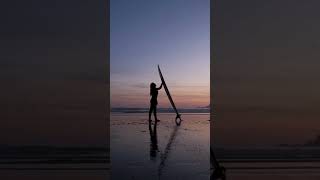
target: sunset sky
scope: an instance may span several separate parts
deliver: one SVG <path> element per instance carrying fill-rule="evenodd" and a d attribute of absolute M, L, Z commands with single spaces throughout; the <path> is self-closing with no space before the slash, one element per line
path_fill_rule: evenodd
<path fill-rule="evenodd" d="M 210 28 L 210 17 L 209 0 L 193 1 L 195 0 L 173 1 L 169 0 L 161 1 L 135 0 L 111 0 L 111 20 L 110 24 L 111 28 L 111 52 L 111 107 L 149 107 L 149 84 L 154 81 L 159 87 L 160 81 L 157 69 L 157 65 L 159 64 L 169 89 L 177 106 L 181 108 L 186 108 L 204 106 L 209 105 L 210 73 Z M 159 107 L 170 107 L 169 102 L 163 89 L 158 97 Z"/>

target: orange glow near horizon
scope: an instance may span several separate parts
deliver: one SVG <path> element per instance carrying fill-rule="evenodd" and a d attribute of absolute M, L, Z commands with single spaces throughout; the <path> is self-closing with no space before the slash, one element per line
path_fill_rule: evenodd
<path fill-rule="evenodd" d="M 191 86 L 187 88 L 177 87 L 171 87 L 173 88 L 168 87 L 171 95 L 175 103 L 178 108 L 191 108 L 204 107 L 210 105 L 210 97 L 209 86 Z M 150 100 L 149 91 L 149 87 L 147 86 L 143 88 L 130 89 L 130 91 L 123 91 L 119 89 L 116 91 L 111 91 L 111 103 L 112 107 L 149 107 Z M 159 91 L 158 100 L 158 107 L 166 108 L 171 106 L 171 105 L 163 88 Z"/>

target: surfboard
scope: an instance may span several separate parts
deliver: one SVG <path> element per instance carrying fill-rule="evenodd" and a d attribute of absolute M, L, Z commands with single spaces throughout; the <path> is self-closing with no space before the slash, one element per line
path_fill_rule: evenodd
<path fill-rule="evenodd" d="M 158 69 L 161 81 L 162 81 L 162 84 L 164 88 L 168 98 L 173 108 L 176 113 L 176 116 L 175 121 L 178 126 L 180 125 L 182 120 L 181 121 L 181 116 L 178 111 L 171 96 L 167 86 L 164 79 L 161 71 L 159 66 L 158 64 Z"/>

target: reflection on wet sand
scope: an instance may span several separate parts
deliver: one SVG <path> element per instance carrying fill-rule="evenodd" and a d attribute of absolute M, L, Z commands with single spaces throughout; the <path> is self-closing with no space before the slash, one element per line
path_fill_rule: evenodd
<path fill-rule="evenodd" d="M 151 121 L 149 121 L 149 125 L 150 139 L 151 140 L 150 147 L 150 160 L 155 161 L 156 161 L 157 154 L 159 153 L 157 135 L 157 120 L 154 124 L 153 129 Z M 160 163 L 158 169 L 158 179 L 162 178 L 161 177 L 162 171 L 164 169 L 166 160 L 169 155 L 170 149 L 176 135 L 178 128 L 178 126 L 175 126 L 173 131 L 170 136 L 169 140 L 167 144 L 163 154 L 161 154 L 160 159 Z"/>
<path fill-rule="evenodd" d="M 178 127 L 175 122 L 175 114 L 171 113 L 160 113 L 161 122 L 148 122 L 146 113 L 118 113 L 111 116 L 111 142 L 112 176 L 118 179 L 138 179 L 142 180 L 147 179 L 168 179 L 201 180 L 210 178 L 209 145 L 209 114 L 183 114 L 184 122 Z M 122 173 L 125 167 L 127 173 Z"/>
<path fill-rule="evenodd" d="M 222 180 L 226 180 L 226 171 L 225 167 L 220 165 L 220 164 L 217 160 L 213 150 L 211 146 L 210 148 L 210 155 L 211 171 L 212 171 L 211 174 L 210 179 L 213 180 L 217 180 L 221 179 Z"/>
<path fill-rule="evenodd" d="M 166 146 L 164 153 L 161 155 L 161 159 L 160 164 L 158 168 L 158 175 L 159 179 L 160 179 L 162 172 L 162 171 L 165 166 L 165 162 L 169 155 L 170 150 L 171 146 L 171 145 L 173 142 L 176 136 L 177 131 L 179 126 L 180 126 L 180 123 L 178 127 L 178 125 L 174 127 L 174 128 L 173 132 L 172 132 L 167 145 Z"/>
<path fill-rule="evenodd" d="M 152 124 L 150 120 L 149 122 L 149 130 L 151 143 L 150 144 L 150 159 L 154 161 L 155 161 L 156 158 L 159 151 L 158 148 L 157 131 L 157 122 L 154 123 L 154 126 L 152 130 Z"/>

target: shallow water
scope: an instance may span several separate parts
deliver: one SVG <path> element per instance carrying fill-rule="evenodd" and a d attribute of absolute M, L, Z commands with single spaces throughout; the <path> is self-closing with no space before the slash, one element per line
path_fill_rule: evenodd
<path fill-rule="evenodd" d="M 161 113 L 157 116 L 161 121 L 155 125 L 153 122 L 151 125 L 151 130 L 150 132 L 147 114 L 143 113 L 120 113 L 111 115 L 111 151 L 112 177 L 119 179 L 150 179 L 184 179 L 201 180 L 210 178 L 210 156 L 209 151 L 210 135 L 209 128 L 210 130 L 209 114 L 183 114 L 181 126 L 176 126 L 174 120 L 176 114 L 169 114 Z M 156 128 L 156 133 L 153 129 Z"/>

